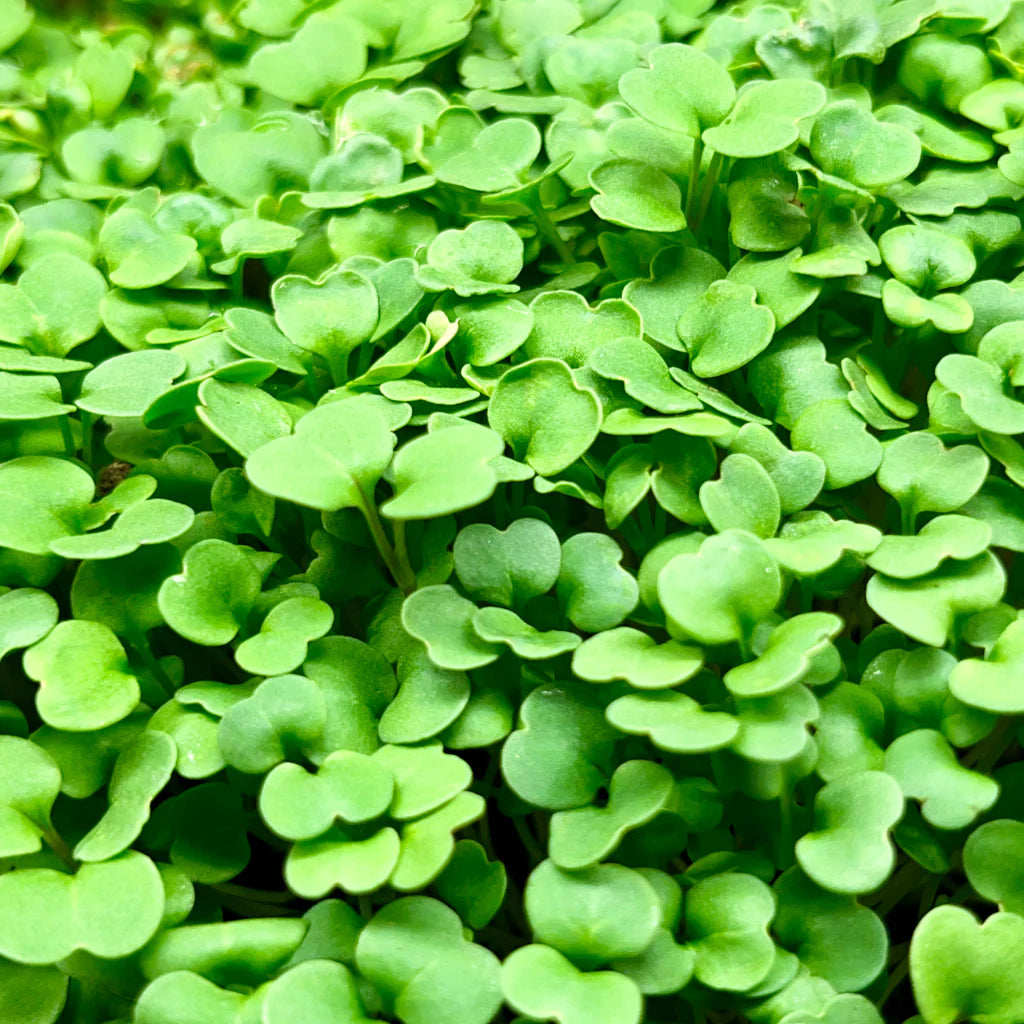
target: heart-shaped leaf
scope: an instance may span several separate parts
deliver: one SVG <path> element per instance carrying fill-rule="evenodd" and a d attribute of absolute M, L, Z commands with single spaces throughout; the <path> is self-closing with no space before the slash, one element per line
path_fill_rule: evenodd
<path fill-rule="evenodd" d="M 560 570 L 557 582 L 557 594 L 569 620 L 580 629 L 592 632 L 610 629 L 623 621 L 636 606 L 639 592 L 636 580 L 621 564 L 623 552 L 613 538 L 603 534 L 577 533 L 562 544 Z"/>
<path fill-rule="evenodd" d="M 18 588 L 0 595 L 0 658 L 14 650 L 31 646 L 44 638 L 57 623 L 59 615 L 59 608 L 54 598 L 44 591 L 31 588 Z"/>
<path fill-rule="evenodd" d="M 442 873 L 435 881 L 435 887 L 446 903 L 457 910 L 468 926 L 477 930 L 485 926 L 498 911 L 505 895 L 507 882 L 504 865 L 499 861 L 489 860 L 482 846 L 471 840 L 459 840 L 456 844 L 454 854 Z"/>
<path fill-rule="evenodd" d="M 677 685 L 696 674 L 703 665 L 703 653 L 697 648 L 685 645 L 673 639 L 659 645 L 647 634 L 629 627 L 618 627 L 603 631 L 585 640 L 573 655 L 572 670 L 580 678 L 593 682 L 607 682 L 621 678 L 638 689 L 661 689 Z"/>
<path fill-rule="evenodd" d="M 915 537 L 886 536 L 867 561 L 870 567 L 891 578 L 908 579 L 926 575 L 934 571 L 947 559 L 962 561 L 974 559 L 983 553 L 991 541 L 991 529 L 985 522 L 962 515 L 937 516 L 926 524 Z"/>
<path fill-rule="evenodd" d="M 659 343 L 673 349 L 680 349 L 680 342 L 676 328 L 680 318 L 680 312 L 702 296 L 713 282 L 725 276 L 725 269 L 712 255 L 699 249 L 671 246 L 660 250 L 651 262 L 649 278 L 628 282 L 622 296 L 637 309 L 643 318 L 644 330 Z"/>
<path fill-rule="evenodd" d="M 253 53 L 246 72 L 251 83 L 271 94 L 294 103 L 313 104 L 358 79 L 365 69 L 367 60 L 365 34 L 359 22 L 340 11 L 323 11 L 311 16 L 289 41 L 263 45 Z"/>
<path fill-rule="evenodd" d="M 691 358 L 691 368 L 699 378 L 716 377 L 739 368 L 749 362 L 767 347 L 775 330 L 775 318 L 769 309 L 757 303 L 754 286 L 723 280 L 712 282 L 703 296 L 695 300 L 678 323 L 677 330 Z"/>
<path fill-rule="evenodd" d="M 888 936 L 882 921 L 875 912 L 859 904 L 854 897 L 829 892 L 816 885 L 796 867 L 782 874 L 773 885 L 778 901 L 778 911 L 771 926 L 784 946 L 794 952 L 816 977 L 824 978 L 839 992 L 859 991 L 871 983 L 884 968 L 888 951 Z"/>
<path fill-rule="evenodd" d="M 519 606 L 551 589 L 557 581 L 561 560 L 561 550 L 556 533 L 549 525 L 537 519 L 523 518 L 514 521 L 503 532 L 488 524 L 472 524 L 461 530 L 453 545 L 454 567 L 461 583 L 471 596 L 481 600 L 510 607 Z"/>
<path fill-rule="evenodd" d="M 584 454 L 597 437 L 601 423 L 601 405 L 594 392 L 577 384 L 568 365 L 559 359 L 538 358 L 509 369 L 499 380 L 488 406 L 488 424 L 508 442 L 517 459 L 525 462 L 541 476 L 552 476 L 564 470 Z"/>
<path fill-rule="evenodd" d="M 344 379 L 343 369 L 348 355 L 371 336 L 377 324 L 379 309 L 376 289 L 365 277 L 355 271 L 339 268 L 314 281 L 297 275 L 289 275 L 276 280 L 271 293 L 278 325 L 291 342 L 300 348 L 321 356 L 327 361 L 338 384 Z"/>
<path fill-rule="evenodd" d="M 402 622 L 409 634 L 425 644 L 432 662 L 442 668 L 461 671 L 481 667 L 497 659 L 501 650 L 495 644 L 484 641 L 472 627 L 477 606 L 461 596 L 451 585 L 446 584 L 422 588 L 407 598 L 402 608 Z"/>
<path fill-rule="evenodd" d="M 591 354 L 602 346 L 626 338 L 641 340 L 643 326 L 640 314 L 631 304 L 620 299 L 607 299 L 592 307 L 576 292 L 555 290 L 539 294 L 529 307 L 533 315 L 533 325 L 524 345 L 524 352 L 529 359 L 546 358 L 561 359 L 574 369 L 586 365 Z"/>
<path fill-rule="evenodd" d="M 874 189 L 904 180 L 916 169 L 921 157 L 921 144 L 914 132 L 900 124 L 876 120 L 872 113 L 852 99 L 830 103 L 814 120 L 810 141 L 811 152 L 822 170 L 869 189 Z"/>
<path fill-rule="evenodd" d="M 231 641 L 244 625 L 263 584 L 260 574 L 243 549 L 219 539 L 208 539 L 193 545 L 185 554 L 182 572 L 165 580 L 158 593 L 158 606 L 169 626 L 186 639 L 208 646 L 220 646 Z"/>
<path fill-rule="evenodd" d="M 591 353 L 588 365 L 604 379 L 621 381 L 626 394 L 647 406 L 660 412 L 669 413 L 691 412 L 701 408 L 701 403 L 695 395 L 675 384 L 666 364 L 653 347 L 645 342 L 620 339 L 612 343 L 605 344 Z"/>
<path fill-rule="evenodd" d="M 642 997 L 635 984 L 626 977 L 614 971 L 580 971 L 556 950 L 542 944 L 531 944 L 515 950 L 502 965 L 501 983 L 505 999 L 517 1011 L 536 1019 L 553 1019 L 565 1024 L 639 1024 L 642 1017 Z"/>
<path fill-rule="evenodd" d="M 95 336 L 101 325 L 100 308 L 107 288 L 103 277 L 94 267 L 75 256 L 59 251 L 36 260 L 21 275 L 16 284 L 3 284 L 0 288 L 0 311 L 4 325 L 0 329 L 0 340 L 26 346 L 36 354 L 62 357 L 79 345 Z"/>
<path fill-rule="evenodd" d="M 107 862 L 83 865 L 74 876 L 46 868 L 29 868 L 0 875 L 0 955 L 24 964 L 51 964 L 64 959 L 78 949 L 106 959 L 125 957 L 141 949 L 157 931 L 164 908 L 164 887 L 154 862 L 142 854 L 131 850 Z"/>
<path fill-rule="evenodd" d="M 793 425 L 790 441 L 794 450 L 811 452 L 819 456 L 826 465 L 826 488 L 839 489 L 872 476 L 879 467 L 883 452 L 881 444 L 868 430 L 865 423 L 845 400 L 827 399 L 815 403 L 804 410 Z"/>
<path fill-rule="evenodd" d="M 381 513 L 390 518 L 404 520 L 433 518 L 472 507 L 490 498 L 500 481 L 496 463 L 505 448 L 501 436 L 494 431 L 474 423 L 467 422 L 432 430 L 403 445 L 395 454 L 393 468 L 396 495 L 381 506 Z"/>
<path fill-rule="evenodd" d="M 572 872 L 563 871 L 550 859 L 534 869 L 527 882 L 524 894 L 525 911 L 536 940 L 557 950 L 582 966 L 594 967 L 614 959 L 640 955 L 650 943 L 660 922 L 661 910 L 655 890 L 638 871 L 616 864 L 607 864 Z"/>
<path fill-rule="evenodd" d="M 632 160 L 611 160 L 596 167 L 590 172 L 589 182 L 598 194 L 591 199 L 591 207 L 601 219 L 624 227 L 653 232 L 676 232 L 686 228 L 686 219 L 682 211 L 682 196 L 676 183 L 664 172 L 647 164 Z"/>
<path fill-rule="evenodd" d="M 501 1004 L 500 963 L 491 952 L 466 940 L 460 920 L 453 910 L 436 900 L 420 896 L 398 898 L 379 910 L 359 935 L 355 956 L 358 969 L 394 1006 L 396 1016 L 406 1024 L 427 1024 L 436 1019 L 437 1007 L 443 1004 L 452 1024 L 485 1024 L 493 1018 Z"/>
<path fill-rule="evenodd" d="M 889 775 L 879 771 L 855 772 L 828 782 L 815 798 L 815 819 L 820 828 L 801 837 L 795 845 L 796 856 L 802 870 L 821 887 L 832 892 L 851 894 L 865 893 L 877 888 L 889 877 L 895 863 L 895 852 L 888 833 L 904 813 L 904 798 L 899 786 Z"/>
<path fill-rule="evenodd" d="M 694 973 L 697 980 L 714 989 L 729 991 L 744 991 L 761 982 L 769 972 L 775 959 L 775 946 L 767 931 L 777 909 L 774 893 L 765 883 L 751 875 L 735 873 L 720 875 L 698 881 L 686 896 L 687 943 L 696 955 Z"/>
<path fill-rule="evenodd" d="M 259 802 L 260 814 L 274 832 L 289 840 L 311 839 L 328 831 L 336 819 L 349 824 L 356 824 L 381 816 L 390 806 L 394 791 L 394 776 L 385 766 L 365 755 L 349 751 L 340 751 L 327 757 L 314 775 L 297 765 L 289 763 L 279 764 L 268 775 L 260 792 Z"/>
<path fill-rule="evenodd" d="M 291 890 L 306 899 L 321 899 L 336 888 L 358 895 L 373 892 L 385 884 L 397 865 L 400 852 L 400 838 L 394 828 L 384 827 L 364 837 L 336 826 L 318 837 L 296 843 L 287 855 L 284 867 L 284 879 Z"/>
<path fill-rule="evenodd" d="M 245 640 L 236 650 L 235 659 L 239 666 L 251 674 L 267 676 L 280 675 L 296 670 L 305 660 L 309 643 L 318 639 L 331 629 L 334 618 L 333 610 L 324 602 L 311 596 L 289 598 L 276 605 L 263 621 L 259 633 Z"/>
<path fill-rule="evenodd" d="M 936 369 L 936 379 L 958 398 L 964 414 L 979 427 L 994 434 L 1017 434 L 1024 431 L 1024 405 L 1004 393 L 1005 374 L 1000 367 L 972 356 L 956 354 L 943 357 Z"/>
<path fill-rule="evenodd" d="M 538 806 L 556 810 L 573 808 L 589 803 L 606 779 L 604 768 L 615 733 L 605 722 L 603 710 L 585 690 L 564 685 L 538 687 L 527 696 L 520 708 L 520 727 L 509 736 L 501 751 L 501 768 L 504 779 L 520 798 Z"/>
<path fill-rule="evenodd" d="M 674 692 L 628 695 L 615 700 L 607 707 L 607 720 L 617 729 L 627 734 L 648 735 L 655 746 L 676 753 L 704 753 L 728 747 L 740 732 L 740 722 L 733 716 L 721 711 L 705 711 L 697 701 L 683 694 Z"/>
<path fill-rule="evenodd" d="M 821 490 L 825 479 L 826 467 L 819 457 L 810 452 L 792 452 L 764 425 L 757 423 L 747 423 L 740 430 L 730 446 L 732 452 L 748 455 L 757 460 L 767 471 L 777 491 L 782 515 L 790 515 L 801 510 L 811 503 Z"/>
<path fill-rule="evenodd" d="M 454 290 L 459 296 L 468 297 L 493 293 L 509 293 L 519 291 L 519 286 L 512 283 L 523 269 L 523 241 L 508 224 L 500 221 L 484 220 L 472 222 L 466 229 L 452 229 L 440 232 L 427 248 L 427 263 L 417 269 L 417 279 L 421 286 L 430 291 Z"/>
<path fill-rule="evenodd" d="M 366 509 L 375 485 L 390 463 L 396 440 L 393 432 L 408 418 L 408 407 L 391 403 L 377 396 L 359 395 L 321 405 L 303 417 L 296 426 L 294 434 L 271 441 L 255 451 L 246 461 L 246 474 L 255 486 L 273 496 L 327 511 L 350 507 Z"/>
<path fill-rule="evenodd" d="M 228 707 L 221 719 L 217 734 L 218 744 L 225 761 L 240 771 L 261 775 L 288 758 L 289 754 L 309 749 L 318 740 L 328 721 L 327 703 L 321 689 L 311 680 L 295 674 L 265 679 L 250 695 Z"/>
<path fill-rule="evenodd" d="M 792 617 L 782 623 L 772 631 L 763 649 L 756 659 L 728 670 L 722 680 L 736 697 L 765 696 L 782 691 L 810 675 L 824 653 L 831 649 L 831 642 L 843 628 L 842 620 L 834 614 L 823 612 L 811 612 Z"/>
<path fill-rule="evenodd" d="M 983 1018 L 996 1024 L 1009 1024 L 1024 1012 L 1024 999 L 1014 979 L 1014 965 L 1024 950 L 1024 919 L 1012 913 L 995 913 L 981 924 L 970 911 L 958 906 L 948 905 L 931 909 L 915 930 L 911 945 L 910 970 L 915 999 L 926 1024 L 953 1024 L 957 1020 Z"/>
<path fill-rule="evenodd" d="M 942 646 L 961 617 L 992 607 L 1002 598 L 1006 584 L 1005 573 L 999 561 L 989 552 L 971 560 L 946 562 L 929 575 L 910 580 L 897 580 L 877 574 L 867 584 L 867 602 L 878 615 L 921 643 Z"/>
<path fill-rule="evenodd" d="M 69 620 L 58 624 L 48 635 L 25 652 L 23 662 L 26 675 L 40 684 L 36 705 L 42 719 L 54 728 L 72 731 L 89 731 L 106 727 L 125 718 L 140 701 L 139 682 L 130 669 L 125 651 L 114 633 L 104 624 L 83 620 Z"/>
<path fill-rule="evenodd" d="M 716 644 L 746 641 L 755 625 L 773 610 L 781 595 L 781 578 L 777 565 L 756 537 L 742 530 L 731 529 L 709 538 L 696 553 L 678 555 L 667 563 L 658 575 L 658 598 L 673 630 L 683 637 L 691 637 L 703 643 Z"/>
<path fill-rule="evenodd" d="M 191 971 L 221 985 L 251 985 L 284 965 L 296 950 L 308 929 L 308 923 L 301 919 L 277 918 L 253 918 L 221 922 L 189 924 L 163 932 L 147 948 L 140 960 L 140 965 L 145 976 L 152 979 L 182 971 Z"/>
<path fill-rule="evenodd" d="M 724 155 L 739 158 L 763 157 L 788 148 L 798 137 L 798 122 L 818 112 L 825 105 L 826 91 L 816 82 L 796 78 L 775 81 L 755 82 L 739 92 L 733 109 L 719 125 L 706 128 L 701 136 L 705 144 Z"/>
<path fill-rule="evenodd" d="M 654 48 L 647 56 L 649 67 L 629 71 L 619 79 L 619 92 L 629 105 L 651 123 L 696 139 L 704 129 L 718 125 L 729 112 L 735 100 L 735 88 L 731 78 L 719 63 L 704 52 L 688 45 L 673 43 Z"/>
<path fill-rule="evenodd" d="M 511 610 L 502 608 L 483 608 L 476 611 L 472 620 L 473 629 L 480 638 L 491 644 L 504 644 L 518 657 L 528 660 L 543 660 L 574 651 L 581 643 L 578 634 L 563 630 L 537 630 Z"/>
<path fill-rule="evenodd" d="M 919 512 L 952 512 L 970 500 L 984 482 L 989 462 L 976 446 L 963 445 L 947 450 L 935 435 L 924 432 L 915 432 L 903 436 L 886 446 L 878 476 L 880 486 L 897 499 L 912 523 Z"/>
<path fill-rule="evenodd" d="M 560 868 L 571 871 L 592 866 L 605 859 L 619 843 L 626 832 L 643 825 L 655 817 L 668 802 L 673 791 L 674 779 L 665 767 L 649 761 L 627 761 L 617 768 L 610 781 L 608 803 L 603 807 L 587 807 L 557 812 L 551 817 L 549 848 L 550 859 Z"/>
<path fill-rule="evenodd" d="M 905 796 L 919 801 L 925 820 L 938 828 L 955 830 L 966 827 L 980 814 L 989 809 L 998 797 L 999 787 L 994 780 L 962 767 L 945 738 L 933 730 L 921 729 L 902 735 L 890 745 L 886 752 L 885 769 L 899 784 Z"/>
<path fill-rule="evenodd" d="M 781 518 L 780 498 L 772 479 L 761 463 L 751 456 L 740 453 L 732 453 L 721 462 L 719 479 L 702 484 L 699 492 L 701 505 L 711 525 L 720 532 L 730 529 L 742 530 L 762 538 L 772 537 L 778 528 Z"/>

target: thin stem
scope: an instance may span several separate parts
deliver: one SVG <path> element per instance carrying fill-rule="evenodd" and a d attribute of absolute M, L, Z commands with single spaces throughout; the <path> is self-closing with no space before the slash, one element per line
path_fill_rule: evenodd
<path fill-rule="evenodd" d="M 481 846 L 482 846 L 488 859 L 493 861 L 498 859 L 495 853 L 492 840 L 488 816 L 486 812 L 477 823 L 477 830 Z"/>
<path fill-rule="evenodd" d="M 347 354 L 340 355 L 336 352 L 332 352 L 325 357 L 327 362 L 331 378 L 334 386 L 339 387 L 343 385 L 347 379 Z"/>
<path fill-rule="evenodd" d="M 563 263 L 574 265 L 577 261 L 574 255 L 560 235 L 554 223 L 549 216 L 538 196 L 537 202 L 530 205 L 532 215 L 539 229 L 555 250 Z"/>
<path fill-rule="evenodd" d="M 883 891 L 882 897 L 874 908 L 876 914 L 883 919 L 918 885 L 925 870 L 915 862 L 911 862 L 904 865 L 892 878 Z"/>
<path fill-rule="evenodd" d="M 989 735 L 973 749 L 970 755 L 965 758 L 964 767 L 973 767 L 976 771 L 988 773 L 1006 750 L 1014 741 L 1014 729 L 1018 720 L 1014 717 L 1003 717 Z"/>
<path fill-rule="evenodd" d="M 666 532 L 667 513 L 664 507 L 660 503 L 656 503 L 653 516 L 654 528 L 653 537 L 660 538 L 664 536 Z"/>
<path fill-rule="evenodd" d="M 59 417 L 59 426 L 65 450 L 65 454 L 70 458 L 74 458 L 77 450 L 69 418 L 66 414 Z"/>
<path fill-rule="evenodd" d="M 881 1008 L 906 977 L 909 971 L 909 956 L 901 962 L 889 976 L 885 989 L 877 1004 L 878 1008 Z"/>
<path fill-rule="evenodd" d="M 412 593 L 416 588 L 416 580 L 407 563 L 404 567 L 399 561 L 395 551 L 385 532 L 375 505 L 360 489 L 361 504 L 359 509 L 363 514 L 375 545 L 390 574 L 400 589 L 407 595 Z"/>
<path fill-rule="evenodd" d="M 716 151 L 712 156 L 707 173 L 705 177 L 694 218 L 690 226 L 692 231 L 696 234 L 706 214 L 713 193 L 722 169 L 724 159 L 721 153 Z"/>
<path fill-rule="evenodd" d="M 748 662 L 753 658 L 750 640 L 749 636 L 743 635 L 738 641 L 739 653 L 743 662 Z"/>
<path fill-rule="evenodd" d="M 911 536 L 915 533 L 917 514 L 913 504 L 901 504 L 901 534 Z"/>
<path fill-rule="evenodd" d="M 532 935 L 532 930 L 526 919 L 523 909 L 523 895 L 513 876 L 509 875 L 506 884 L 506 893 L 503 901 L 502 908 L 506 916 L 522 935 Z"/>
<path fill-rule="evenodd" d="M 297 910 L 282 905 L 278 903 L 268 903 L 224 893 L 219 896 L 221 904 L 231 910 L 243 916 L 253 918 L 276 917 L 299 917 Z"/>
<path fill-rule="evenodd" d="M 61 861 L 67 867 L 73 872 L 77 870 L 77 864 L 71 851 L 67 844 L 55 829 L 52 827 L 42 832 L 42 838 Z"/>
<path fill-rule="evenodd" d="M 82 432 L 82 459 L 92 470 L 94 467 L 94 430 L 95 422 L 93 416 L 89 412 L 82 410 L 80 415 L 80 419 Z"/>
<path fill-rule="evenodd" d="M 524 818 L 517 816 L 512 818 L 513 825 L 523 845 L 535 863 L 539 863 L 545 859 L 545 855 L 534 836 L 530 831 Z"/>
<path fill-rule="evenodd" d="M 704 144 L 699 133 L 693 140 L 692 156 L 690 174 L 687 190 L 685 213 L 688 224 L 692 225 L 695 217 L 698 194 L 698 184 L 701 165 L 703 156 Z"/>
<path fill-rule="evenodd" d="M 412 580 L 414 590 L 416 583 L 416 574 L 411 564 L 407 543 L 406 530 L 406 522 L 402 520 L 395 520 L 393 524 L 394 546 L 397 563 L 404 577 Z"/>
<path fill-rule="evenodd" d="M 282 904 L 292 902 L 295 896 L 289 891 L 283 892 L 276 890 L 261 890 L 233 883 L 215 883 L 209 887 L 221 894 L 243 898 L 262 903 L 278 903 Z"/>
<path fill-rule="evenodd" d="M 359 912 L 360 916 L 369 921 L 373 916 L 373 910 L 370 898 L 366 895 L 359 895 L 357 899 Z"/>
<path fill-rule="evenodd" d="M 785 869 L 791 865 L 793 857 L 793 781 L 785 767 L 782 767 L 782 786 L 779 798 L 780 823 L 776 861 L 780 869 Z"/>
<path fill-rule="evenodd" d="M 933 882 L 925 888 L 919 905 L 918 916 L 919 920 L 933 906 L 943 880 L 942 876 L 936 876 Z"/>
<path fill-rule="evenodd" d="M 656 542 L 657 536 L 654 532 L 654 526 L 652 512 L 650 504 L 647 500 L 643 500 L 637 508 L 637 512 L 640 523 L 642 535 L 651 541 L 652 545 Z"/>
<path fill-rule="evenodd" d="M 173 697 L 176 690 L 175 685 L 161 665 L 151 649 L 148 638 L 145 634 L 140 634 L 130 640 L 130 645 L 139 657 L 149 672 L 157 681 L 167 697 Z"/>
<path fill-rule="evenodd" d="M 310 359 L 309 365 L 303 379 L 303 387 L 308 398 L 314 402 L 321 396 L 321 389 L 314 360 Z"/>

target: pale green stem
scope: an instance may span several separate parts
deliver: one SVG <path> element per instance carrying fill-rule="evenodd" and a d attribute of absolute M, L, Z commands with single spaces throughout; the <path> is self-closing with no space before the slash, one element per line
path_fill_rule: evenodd
<path fill-rule="evenodd" d="M 909 971 L 909 955 L 900 963 L 890 975 L 881 997 L 876 1005 L 880 1009 L 906 977 Z"/>
<path fill-rule="evenodd" d="M 176 687 L 161 665 L 153 652 L 145 634 L 139 634 L 129 640 L 130 645 L 165 693 L 166 698 L 173 697 Z"/>
<path fill-rule="evenodd" d="M 549 216 L 538 196 L 537 202 L 530 207 L 534 219 L 539 229 L 555 250 L 563 262 L 572 265 L 577 262 L 575 257 L 559 233 L 556 226 Z"/>
<path fill-rule="evenodd" d="M 80 419 L 82 432 L 82 459 L 91 469 L 94 468 L 94 446 L 93 442 L 94 434 L 94 420 L 92 415 L 88 412 L 83 410 L 80 415 Z"/>
<path fill-rule="evenodd" d="M 291 903 L 294 898 L 291 892 L 283 892 L 276 890 L 260 890 L 232 883 L 216 883 L 209 886 L 219 893 L 242 898 L 262 903 Z"/>
<path fill-rule="evenodd" d="M 73 872 L 77 869 L 77 864 L 69 847 L 56 830 L 51 825 L 51 828 L 43 831 L 42 837 L 47 844 L 66 867 Z"/>
<path fill-rule="evenodd" d="M 334 386 L 339 387 L 343 385 L 347 379 L 347 354 L 341 355 L 335 352 L 331 352 L 326 358 L 331 378 Z"/>
<path fill-rule="evenodd" d="M 688 224 L 692 225 L 696 211 L 699 178 L 704 148 L 702 137 L 698 134 L 693 141 L 692 158 L 687 191 L 685 213 Z"/>
<path fill-rule="evenodd" d="M 530 831 L 526 822 L 522 817 L 517 816 L 512 818 L 514 827 L 523 845 L 532 859 L 538 864 L 545 859 L 545 855 Z"/>
<path fill-rule="evenodd" d="M 722 169 L 724 159 L 721 153 L 716 151 L 712 156 L 700 196 L 691 229 L 694 233 L 698 231 L 705 217 L 716 185 Z"/>
<path fill-rule="evenodd" d="M 416 584 L 416 575 L 411 563 L 407 544 L 406 529 L 406 522 L 402 520 L 395 520 L 393 524 L 394 546 L 397 564 L 404 578 L 412 581 L 413 590 Z"/>
<path fill-rule="evenodd" d="M 917 514 L 913 504 L 903 504 L 901 507 L 901 532 L 903 535 L 910 536 L 914 535 L 915 531 Z"/>
<path fill-rule="evenodd" d="M 360 488 L 361 503 L 360 508 L 378 551 L 394 581 L 406 595 L 411 594 L 416 588 L 416 579 L 407 563 L 404 567 L 399 560 L 394 548 L 387 536 L 374 503 L 365 496 Z"/>
<path fill-rule="evenodd" d="M 75 456 L 77 450 L 71 426 L 70 421 L 67 415 L 61 415 L 59 418 L 59 426 L 67 457 L 72 458 Z"/>

